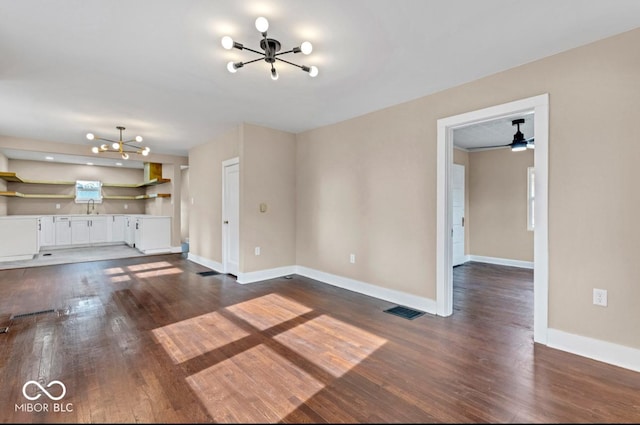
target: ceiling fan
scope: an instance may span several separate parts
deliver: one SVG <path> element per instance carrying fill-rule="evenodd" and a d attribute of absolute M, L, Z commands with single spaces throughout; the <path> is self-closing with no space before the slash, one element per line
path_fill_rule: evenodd
<path fill-rule="evenodd" d="M 535 149 L 534 140 L 534 136 L 526 140 L 523 134 L 520 130 L 520 124 L 524 124 L 525 120 L 524 118 L 512 120 L 512 125 L 517 126 L 517 130 L 513 137 L 513 141 L 509 144 L 503 145 L 486 146 L 470 149 L 473 150 L 491 148 L 506 147 L 510 147 L 513 152 L 523 151 L 527 149 Z"/>

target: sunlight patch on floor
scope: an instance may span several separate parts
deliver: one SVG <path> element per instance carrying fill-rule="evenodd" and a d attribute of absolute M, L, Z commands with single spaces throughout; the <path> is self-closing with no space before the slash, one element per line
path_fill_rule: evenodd
<path fill-rule="evenodd" d="M 173 267 L 169 268 L 168 268 L 157 270 L 159 269 L 143 272 L 139 272 L 135 273 L 136 276 L 140 278 L 144 278 L 155 277 L 162 275 L 164 275 L 179 274 L 183 272 L 181 269 Z"/>
<path fill-rule="evenodd" d="M 215 422 L 238 423 L 278 423 L 325 386 L 306 372 L 264 345 L 258 345 L 222 362 L 201 371 L 187 378 L 187 382 L 198 396 Z M 276 381 L 272 380 L 274 375 L 280 378 Z"/>
<path fill-rule="evenodd" d="M 341 321 L 326 315 L 323 315 L 275 336 L 274 339 L 336 377 L 343 375 L 388 341 L 387 340 Z"/>
<path fill-rule="evenodd" d="M 130 265 L 126 267 L 129 270 L 135 272 L 144 271 L 152 269 L 156 269 L 174 266 L 170 263 L 165 261 L 160 262 L 145 263 L 134 265 Z"/>
<path fill-rule="evenodd" d="M 312 311 L 313 310 L 301 304 L 273 293 L 225 308 L 230 312 L 249 323 L 256 328 L 260 330 L 264 330 L 280 324 Z"/>
<path fill-rule="evenodd" d="M 152 330 L 154 337 L 162 346 L 176 364 L 192 359 L 249 335 L 248 333 L 217 312 L 212 312 Z"/>

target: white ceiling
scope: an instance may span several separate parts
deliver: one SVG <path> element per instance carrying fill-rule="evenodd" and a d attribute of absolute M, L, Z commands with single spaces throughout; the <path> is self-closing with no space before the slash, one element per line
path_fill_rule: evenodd
<path fill-rule="evenodd" d="M 291 0 L 253 1 L 223 0 L 0 0 L 0 135 L 85 145 L 88 153 L 91 143 L 84 138 L 87 131 L 117 139 L 116 125 L 126 126 L 125 139 L 141 134 L 154 153 L 186 155 L 190 148 L 207 142 L 243 121 L 291 132 L 299 132 L 347 119 L 426 95 L 640 26 L 640 1 L 634 0 Z M 280 79 L 272 82 L 266 62 L 251 63 L 232 75 L 226 69 L 227 61 L 255 59 L 252 52 L 222 49 L 221 37 L 225 34 L 258 51 L 260 35 L 254 27 L 254 19 L 262 14 L 270 20 L 269 36 L 278 39 L 286 51 L 306 40 L 313 42 L 314 50 L 309 56 L 287 54 L 284 58 L 299 64 L 317 65 L 321 73 L 314 79 L 290 65 L 278 64 Z M 515 131 L 508 125 L 509 140 Z"/>

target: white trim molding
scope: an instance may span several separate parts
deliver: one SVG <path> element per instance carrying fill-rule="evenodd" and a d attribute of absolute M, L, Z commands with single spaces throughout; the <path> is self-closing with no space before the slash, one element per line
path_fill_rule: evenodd
<path fill-rule="evenodd" d="M 450 172 L 453 154 L 453 130 L 479 123 L 507 117 L 514 117 L 526 112 L 535 112 L 534 131 L 536 146 L 534 154 L 535 178 L 536 189 L 534 243 L 534 342 L 547 344 L 548 316 L 548 264 L 549 260 L 548 245 L 548 171 L 549 117 L 549 93 L 544 93 L 536 96 L 444 118 L 437 120 L 437 185 L 436 198 L 437 202 L 436 221 L 436 292 L 437 314 L 446 317 L 453 314 L 452 252 L 451 234 L 452 222 L 450 187 Z"/>
<path fill-rule="evenodd" d="M 380 299 L 404 306 L 417 309 L 432 314 L 436 315 L 436 303 L 434 300 L 409 294 L 399 291 L 381 287 L 368 283 L 324 272 L 302 266 L 296 266 L 297 274 L 306 277 L 325 283 L 365 295 Z"/>
<path fill-rule="evenodd" d="M 220 273 L 224 273 L 223 270 L 223 266 L 221 263 L 196 255 L 192 253 L 188 253 L 187 258 L 188 260 L 198 264 L 202 265 Z"/>
<path fill-rule="evenodd" d="M 534 262 L 528 261 L 509 259 L 493 257 L 480 256 L 472 255 L 468 255 L 469 261 L 500 265 L 530 269 L 534 269 Z"/>
<path fill-rule="evenodd" d="M 635 371 L 640 372 L 640 350 L 633 348 L 587 337 L 576 335 L 555 329 L 549 328 L 547 334 L 548 338 L 547 345 L 550 347 L 617 366 Z"/>
<path fill-rule="evenodd" d="M 296 266 L 285 266 L 281 267 L 263 270 L 251 272 L 241 273 L 239 271 L 237 278 L 237 282 L 241 284 L 245 284 L 257 282 L 281 277 L 294 274 L 296 273 Z"/>

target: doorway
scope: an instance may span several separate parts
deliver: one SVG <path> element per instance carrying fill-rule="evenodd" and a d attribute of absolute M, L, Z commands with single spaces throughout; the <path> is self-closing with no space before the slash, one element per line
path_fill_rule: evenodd
<path fill-rule="evenodd" d="M 535 209 L 536 225 L 534 231 L 534 341 L 546 344 L 548 323 L 548 239 L 547 212 L 548 186 L 548 118 L 549 101 L 548 94 L 536 96 L 441 119 L 437 123 L 437 241 L 436 294 L 437 314 L 444 317 L 452 315 L 453 309 L 453 242 L 451 235 L 453 228 L 453 204 L 451 171 L 453 163 L 453 130 L 459 128 L 492 120 L 533 111 L 536 117 L 534 131 L 536 138 L 536 148 L 534 152 L 534 161 L 536 184 L 536 200 Z"/>

